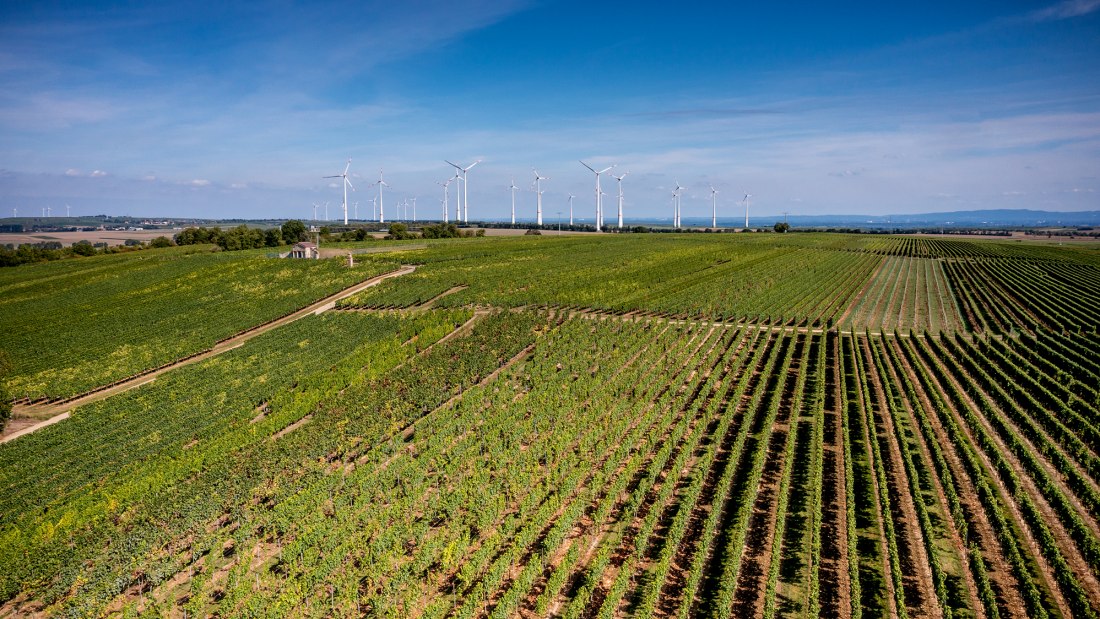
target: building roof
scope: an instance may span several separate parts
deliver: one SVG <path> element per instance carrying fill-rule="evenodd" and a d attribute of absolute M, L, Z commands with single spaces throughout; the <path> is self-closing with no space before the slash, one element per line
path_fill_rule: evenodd
<path fill-rule="evenodd" d="M 305 249 L 316 248 L 315 244 L 311 242 L 299 242 L 294 245 L 295 248 L 300 248 Z"/>

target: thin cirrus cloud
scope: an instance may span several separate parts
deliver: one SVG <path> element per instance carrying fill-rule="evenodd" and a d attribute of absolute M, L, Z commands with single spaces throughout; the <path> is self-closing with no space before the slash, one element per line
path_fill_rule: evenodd
<path fill-rule="evenodd" d="M 1087 15 L 1100 9 L 1100 0 L 1065 0 L 1054 5 L 1037 10 L 1028 14 L 1028 18 L 1034 21 L 1039 21 L 1060 20 Z"/>

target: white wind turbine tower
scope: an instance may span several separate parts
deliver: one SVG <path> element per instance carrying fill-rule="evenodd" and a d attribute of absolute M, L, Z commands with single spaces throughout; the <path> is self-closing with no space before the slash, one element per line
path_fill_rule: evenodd
<path fill-rule="evenodd" d="M 672 216 L 674 228 L 680 228 L 680 193 L 684 188 L 680 186 L 680 182 L 679 179 L 676 183 L 676 188 L 672 190 Z"/>
<path fill-rule="evenodd" d="M 514 226 L 516 222 L 515 219 L 515 191 L 517 187 L 514 182 L 514 176 L 511 181 L 510 189 L 511 193 L 511 224 Z"/>
<path fill-rule="evenodd" d="M 604 195 L 600 187 L 600 175 L 609 171 L 615 167 L 615 165 L 610 166 L 602 170 L 596 170 L 584 162 L 580 161 L 582 165 L 594 173 L 596 177 L 595 193 L 596 197 L 596 231 L 600 233 L 602 226 L 603 219 L 602 206 L 602 195 Z"/>
<path fill-rule="evenodd" d="M 573 222 L 574 221 L 573 216 L 573 201 L 575 197 L 573 194 L 569 194 L 568 198 L 569 204 L 569 224 L 571 228 L 574 225 Z"/>
<path fill-rule="evenodd" d="M 447 160 L 443 160 L 454 167 L 462 174 L 462 179 L 463 191 L 462 195 L 463 215 L 462 219 L 463 223 L 468 223 L 468 182 L 467 175 L 468 171 L 482 161 L 479 159 L 468 166 L 464 168 Z"/>
<path fill-rule="evenodd" d="M 372 205 L 372 220 L 376 220 L 378 218 L 377 211 L 377 196 L 370 198 Z"/>
<path fill-rule="evenodd" d="M 449 223 L 449 185 L 455 178 L 450 178 L 443 182 L 436 182 L 436 184 L 442 187 L 444 191 L 443 201 L 441 202 L 443 214 L 442 223 Z"/>
<path fill-rule="evenodd" d="M 317 210 L 320 206 L 316 203 L 312 203 L 313 209 L 313 221 L 317 221 Z"/>
<path fill-rule="evenodd" d="M 389 187 L 388 183 L 383 180 L 382 170 L 380 168 L 379 173 L 379 179 L 376 184 L 378 188 L 378 192 L 377 196 L 379 213 L 378 222 L 380 223 L 384 223 L 384 212 L 383 195 L 382 186 Z"/>
<path fill-rule="evenodd" d="M 70 206 L 69 204 L 65 204 L 66 212 L 66 216 L 67 218 L 70 217 Z"/>
<path fill-rule="evenodd" d="M 744 206 L 745 210 L 745 229 L 749 229 L 749 210 L 748 212 L 749 201 L 752 196 L 748 193 L 745 193 L 742 202 Z"/>
<path fill-rule="evenodd" d="M 416 222 L 417 218 L 416 213 L 416 204 L 417 198 L 418 197 L 414 196 L 411 198 L 412 202 L 412 222 Z"/>
<path fill-rule="evenodd" d="M 625 172 L 620 176 L 613 176 L 616 180 L 618 184 L 618 218 L 617 227 L 622 230 L 623 224 L 623 210 L 624 196 L 622 186 L 622 181 L 630 172 Z"/>
<path fill-rule="evenodd" d="M 351 185 L 353 192 L 355 189 L 348 177 L 348 172 L 351 160 L 349 157 L 344 171 L 341 175 L 327 176 L 322 178 L 343 178 L 343 190 L 344 192 L 343 203 L 344 226 L 348 224 L 348 216 L 347 187 Z"/>
<path fill-rule="evenodd" d="M 718 192 L 711 184 L 710 188 L 712 200 L 712 224 L 711 228 L 716 230 L 716 196 Z"/>
<path fill-rule="evenodd" d="M 325 218 L 325 222 L 330 221 L 328 211 L 328 207 L 329 203 L 327 200 L 324 206 Z"/>
<path fill-rule="evenodd" d="M 541 180 L 548 180 L 550 177 L 541 177 L 537 171 L 538 170 L 533 169 L 535 180 L 537 200 L 537 225 L 542 226 L 543 221 L 542 216 L 542 201 Z"/>
<path fill-rule="evenodd" d="M 354 215 L 353 219 L 358 220 L 358 214 L 357 209 L 358 205 L 358 201 L 357 200 L 354 204 L 353 208 Z"/>
<path fill-rule="evenodd" d="M 458 223 L 462 221 L 461 212 L 462 198 L 461 193 L 456 191 L 456 201 L 455 222 Z M 457 172 L 456 172 L 455 176 L 450 180 L 457 181 L 461 184 L 463 183 L 461 175 Z"/>

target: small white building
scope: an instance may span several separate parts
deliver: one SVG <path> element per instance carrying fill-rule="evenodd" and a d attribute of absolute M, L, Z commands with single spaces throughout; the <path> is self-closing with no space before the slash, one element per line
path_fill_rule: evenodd
<path fill-rule="evenodd" d="M 294 245 L 289 255 L 290 258 L 296 258 L 315 259 L 319 258 L 319 253 L 317 245 L 311 242 L 299 242 Z"/>

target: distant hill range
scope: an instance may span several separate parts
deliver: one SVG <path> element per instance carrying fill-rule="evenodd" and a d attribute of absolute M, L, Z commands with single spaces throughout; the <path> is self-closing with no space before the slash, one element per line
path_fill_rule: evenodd
<path fill-rule="evenodd" d="M 1060 212 L 1020 209 L 996 209 L 915 214 L 885 215 L 792 215 L 785 218 L 792 227 L 856 228 L 872 229 L 915 228 L 1033 228 L 1056 227 L 1083 227 L 1100 226 L 1100 210 L 1072 212 Z M 779 221 L 784 221 L 784 215 L 750 216 L 750 226 L 755 227 L 770 226 Z M 708 226 L 711 218 L 685 217 L 683 221 L 685 226 Z M 718 220 L 719 225 L 725 227 L 741 227 L 744 218 L 725 217 Z"/>

